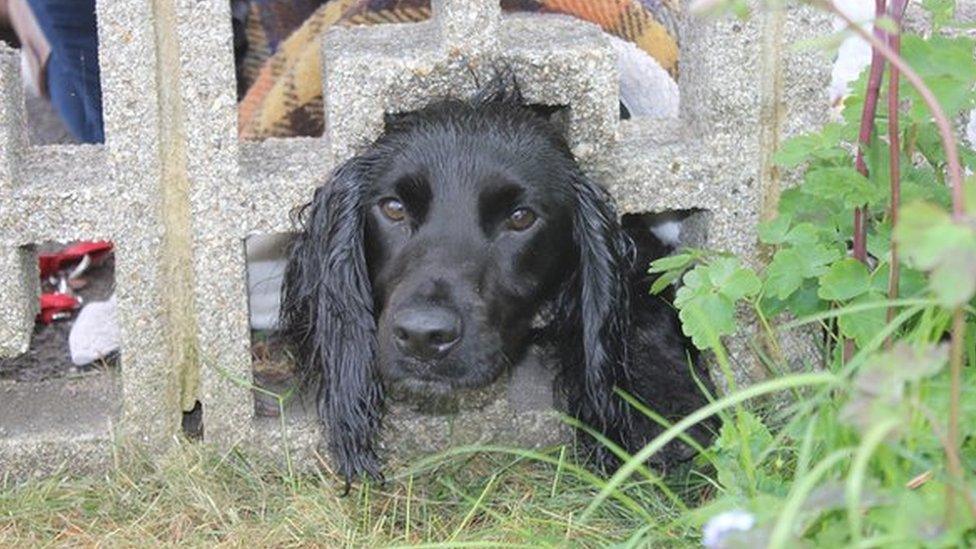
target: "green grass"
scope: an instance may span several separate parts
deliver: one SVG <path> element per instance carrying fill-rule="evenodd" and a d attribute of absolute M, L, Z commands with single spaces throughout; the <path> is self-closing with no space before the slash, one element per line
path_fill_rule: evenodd
<path fill-rule="evenodd" d="M 740 542 L 757 547 L 792 547 L 802 542 L 819 547 L 951 547 L 976 543 L 976 487 L 971 478 L 976 465 L 976 397 L 968 390 L 962 399 L 963 437 L 959 454 L 965 474 L 959 483 L 948 470 L 944 439 L 950 382 L 945 347 L 939 343 L 949 318 L 929 302 L 904 300 L 892 321 L 845 362 L 837 354 L 827 369 L 782 375 L 729 392 L 666 430 L 608 478 L 575 462 L 573 448 L 559 447 L 537 452 L 501 447 L 460 447 L 393 469 L 385 485 L 359 485 L 342 498 L 343 484 L 327 472 L 299 474 L 235 453 L 219 456 L 206 446 L 183 441 L 160 460 L 129 458 L 103 476 L 72 478 L 65 475 L 18 484 L 8 480 L 0 486 L 0 546 L 184 546 L 256 546 L 623 547 L 700 547 L 703 523 L 725 510 L 742 510 L 756 517 L 756 526 L 740 536 Z M 723 421 L 717 438 L 693 463 L 662 478 L 644 466 L 644 460 L 699 420 L 715 415 Z M 969 321 L 962 385 L 976 385 L 976 321 Z M 791 329 L 830 320 L 820 313 L 781 327 Z M 722 345 L 716 345 L 719 370 L 730 371 Z M 881 345 L 888 336 L 898 334 L 897 342 L 890 350 Z M 705 325 L 704 337 L 718 341 Z M 830 316 L 853 314 L 838 308 Z"/>
<path fill-rule="evenodd" d="M 43 546 L 230 546 L 647 547 L 701 547 L 702 524 L 723 511 L 742 510 L 756 517 L 756 527 L 740 535 L 740 542 L 755 547 L 792 547 L 804 542 L 813 547 L 951 547 L 976 543 L 976 487 L 971 478 L 976 465 L 976 397 L 968 390 L 962 400 L 963 440 L 959 451 L 965 474 L 961 484 L 948 472 L 944 439 L 949 380 L 944 346 L 939 344 L 949 318 L 926 300 L 902 300 L 892 321 L 845 362 L 837 354 L 826 370 L 779 375 L 727 393 L 664 431 L 611 476 L 598 475 L 575 461 L 573 448 L 559 447 L 537 452 L 503 447 L 459 447 L 389 471 L 391 477 L 385 485 L 357 485 L 343 498 L 343 484 L 326 471 L 301 474 L 238 454 L 218 455 L 205 445 L 182 441 L 160 460 L 129 458 L 103 476 L 72 478 L 66 475 L 20 483 L 0 480 L 0 547 Z M 714 415 L 723 421 L 717 438 L 696 461 L 661 478 L 643 461 L 698 421 Z M 976 385 L 976 321 L 969 321 L 962 386 Z M 779 326 L 792 330 L 856 311 L 837 309 Z M 718 369 L 732 375 L 722 345 L 716 342 Z M 897 333 L 897 343 L 887 351 L 882 342 Z M 719 341 L 704 323 L 703 337 Z"/>
<path fill-rule="evenodd" d="M 6 486 L 0 493 L 0 547 L 50 545 L 87 546 L 172 545 L 207 546 L 391 546 L 414 545 L 462 547 L 541 546 L 604 546 L 615 543 L 666 546 L 695 545 L 698 529 L 681 520 L 679 509 L 645 482 L 629 482 L 618 491 L 638 506 L 639 513 L 612 498 L 584 523 L 578 519 L 599 491 L 592 479 L 573 470 L 568 448 L 556 448 L 535 456 L 518 452 L 467 452 L 455 450 L 453 455 L 429 458 L 382 486 L 359 486 L 341 498 L 342 484 L 322 474 L 291 477 L 269 465 L 254 463 L 240 455 L 216 456 L 204 447 L 186 442 L 157 463 L 140 460 L 128 462 L 103 476 L 71 479 L 63 476 Z M 672 476 L 669 482 L 686 486 L 680 497 L 694 507 L 711 491 L 706 484 L 693 478 Z"/>

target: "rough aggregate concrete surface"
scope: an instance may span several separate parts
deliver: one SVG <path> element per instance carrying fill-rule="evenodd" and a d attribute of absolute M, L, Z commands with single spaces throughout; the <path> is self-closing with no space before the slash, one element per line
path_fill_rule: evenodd
<path fill-rule="evenodd" d="M 237 143 L 234 70 L 229 7 L 226 2 L 99 0 L 98 7 L 106 143 L 102 146 L 65 145 L 41 148 L 28 145 L 15 58 L 8 50 L 0 55 L 0 356 L 24 352 L 31 330 L 36 292 L 35 258 L 22 246 L 42 241 L 105 238 L 117 242 L 116 276 L 123 350 L 120 378 L 119 436 L 160 451 L 173 442 L 183 412 L 198 400 L 203 404 L 204 440 L 224 450 L 236 446 L 282 459 L 286 446 L 295 465 L 317 468 L 321 434 L 307 412 L 286 414 L 284 429 L 275 418 L 255 418 L 244 261 L 244 238 L 251 233 L 291 231 L 287 213 L 308 200 L 333 167 L 380 135 L 384 113 L 409 111 L 438 96 L 466 96 L 500 63 L 513 69 L 530 102 L 568 106 L 567 137 L 586 172 L 612 192 L 623 213 L 704 208 L 707 230 L 694 231 L 706 245 L 751 255 L 767 188 L 776 182 L 767 159 L 779 137 L 825 121 L 828 66 L 810 62 L 788 45 L 830 29 L 828 20 L 802 9 L 740 21 L 703 21 L 681 15 L 681 116 L 677 119 L 619 121 L 613 50 L 597 27 L 559 16 L 501 16 L 497 0 L 433 0 L 434 20 L 418 24 L 331 30 L 322 44 L 326 130 L 322 137 Z M 386 445 L 425 452 L 458 442 L 546 444 L 565 439 L 566 431 L 550 409 L 525 407 L 551 389 L 551 376 L 533 375 L 517 383 L 505 378 L 483 392 L 482 406 L 443 415 L 424 414 L 409 405 L 394 408 L 387 421 Z M 49 452 L 105 464 L 104 448 L 77 437 L 32 442 L 4 440 L 0 460 L 23 465 L 40 444 Z"/>

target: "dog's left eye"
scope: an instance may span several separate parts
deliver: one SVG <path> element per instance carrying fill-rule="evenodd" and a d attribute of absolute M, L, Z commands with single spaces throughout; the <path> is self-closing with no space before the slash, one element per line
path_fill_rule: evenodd
<path fill-rule="evenodd" d="M 511 213 L 507 221 L 507 225 L 509 229 L 517 231 L 522 231 L 526 230 L 532 226 L 536 220 L 536 215 L 532 210 L 525 208 L 519 208 Z"/>
<path fill-rule="evenodd" d="M 379 205 L 382 212 L 387 218 L 393 221 L 402 221 L 407 215 L 406 209 L 402 202 L 392 198 L 388 198 L 381 201 Z"/>

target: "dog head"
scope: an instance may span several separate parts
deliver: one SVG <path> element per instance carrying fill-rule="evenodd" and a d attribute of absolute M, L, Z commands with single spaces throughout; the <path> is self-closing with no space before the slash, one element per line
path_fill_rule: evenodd
<path fill-rule="evenodd" d="M 597 428 L 622 427 L 623 413 L 611 393 L 624 372 L 624 334 L 627 328 L 626 267 L 627 245 L 606 192 L 583 176 L 562 136 L 546 118 L 524 106 L 513 86 L 497 85 L 470 101 L 440 101 L 420 111 L 391 119 L 385 134 L 366 151 L 342 165 L 304 211 L 304 229 L 291 254 L 284 285 L 282 327 L 295 344 L 299 366 L 319 376 L 318 413 L 330 429 L 332 449 L 346 478 L 364 472 L 376 474 L 371 440 L 379 426 L 383 387 L 391 384 L 437 392 L 487 385 L 525 352 L 531 340 L 533 318 L 545 309 L 553 313 L 555 332 L 567 349 L 563 374 L 578 387 L 575 406 L 581 419 Z"/>
<path fill-rule="evenodd" d="M 366 261 L 373 292 L 374 312 L 378 319 L 378 368 L 385 381 L 441 392 L 461 387 L 478 387 L 493 381 L 511 363 L 520 359 L 528 344 L 532 319 L 546 303 L 551 302 L 577 261 L 578 251 L 572 239 L 576 199 L 570 182 L 579 172 L 564 144 L 550 125 L 517 104 L 500 102 L 479 107 L 449 101 L 394 122 L 376 148 L 377 157 L 370 160 L 364 178 L 370 182 L 364 203 Z"/>

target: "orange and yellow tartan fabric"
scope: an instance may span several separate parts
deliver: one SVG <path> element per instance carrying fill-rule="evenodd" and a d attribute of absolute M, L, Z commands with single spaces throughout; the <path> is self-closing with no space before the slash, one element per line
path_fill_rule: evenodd
<path fill-rule="evenodd" d="M 242 139 L 255 140 L 271 137 L 313 136 L 322 134 L 323 126 L 320 50 L 320 37 L 330 25 L 365 25 L 422 21 L 430 17 L 430 0 L 331 0 L 316 9 L 271 55 L 258 25 L 249 25 L 248 33 L 252 45 L 261 45 L 256 51 L 270 56 L 261 63 L 251 56 L 247 67 L 261 66 L 249 79 L 254 80 L 239 105 L 239 134 Z M 567 14 L 597 24 L 606 32 L 633 43 L 653 58 L 675 78 L 678 70 L 678 48 L 676 18 L 679 9 L 677 0 L 501 0 L 502 8 L 507 11 Z"/>

